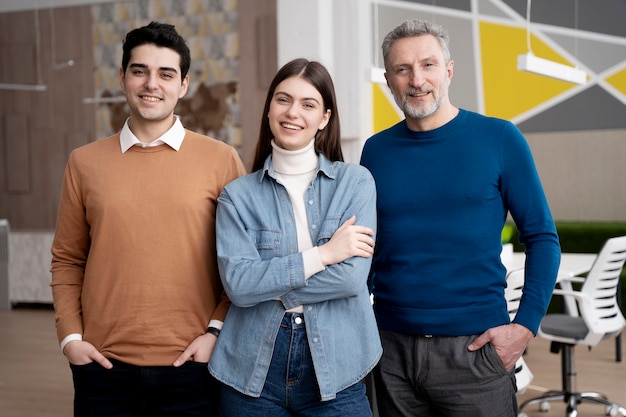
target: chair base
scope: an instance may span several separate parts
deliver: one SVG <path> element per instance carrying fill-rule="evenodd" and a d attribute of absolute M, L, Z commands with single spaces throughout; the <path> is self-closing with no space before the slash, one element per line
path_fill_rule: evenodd
<path fill-rule="evenodd" d="M 568 417 L 574 417 L 578 416 L 577 405 L 583 402 L 591 402 L 605 406 L 605 415 L 615 417 L 619 412 L 622 416 L 626 416 L 626 408 L 616 403 L 609 401 L 605 394 L 594 392 L 576 392 L 550 391 L 539 397 L 527 400 L 519 406 L 519 417 L 526 416 L 523 409 L 532 404 L 539 404 L 541 410 L 546 412 L 549 408 L 549 402 L 554 401 L 560 401 L 566 403 L 566 411 L 565 415 Z"/>

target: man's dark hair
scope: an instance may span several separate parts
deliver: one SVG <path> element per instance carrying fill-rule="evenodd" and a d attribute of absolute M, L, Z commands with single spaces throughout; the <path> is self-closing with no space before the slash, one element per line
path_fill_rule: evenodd
<path fill-rule="evenodd" d="M 127 34 L 124 40 L 123 47 L 122 67 L 125 73 L 131 57 L 131 53 L 134 48 L 146 44 L 153 44 L 159 47 L 163 47 L 171 49 L 178 53 L 180 57 L 181 78 L 183 81 L 189 70 L 191 60 L 189 49 L 185 41 L 177 32 L 174 26 L 169 24 L 154 21 L 145 26 L 134 29 Z"/>

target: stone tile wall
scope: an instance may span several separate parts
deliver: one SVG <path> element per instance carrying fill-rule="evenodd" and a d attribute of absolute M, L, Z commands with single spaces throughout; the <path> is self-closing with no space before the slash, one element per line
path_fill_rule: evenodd
<path fill-rule="evenodd" d="M 122 42 L 126 32 L 155 20 L 175 25 L 176 29 L 186 40 L 191 52 L 190 87 L 186 96 L 180 101 L 176 111 L 187 128 L 219 139 L 236 147 L 241 143 L 239 112 L 239 49 L 237 0 L 137 0 L 93 5 L 92 10 L 93 30 L 95 99 L 107 99 L 122 95 L 119 85 L 119 71 L 122 54 Z M 128 114 L 124 100 L 96 104 L 98 138 L 109 136 L 120 129 Z"/>

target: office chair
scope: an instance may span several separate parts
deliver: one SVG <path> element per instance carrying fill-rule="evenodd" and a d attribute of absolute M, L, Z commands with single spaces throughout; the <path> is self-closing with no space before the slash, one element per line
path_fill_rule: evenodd
<path fill-rule="evenodd" d="M 608 239 L 599 254 L 586 278 L 577 277 L 561 278 L 556 282 L 561 287 L 554 290 L 554 294 L 563 296 L 564 301 L 575 299 L 574 308 L 571 303 L 565 303 L 567 314 L 547 314 L 541 323 L 538 335 L 551 341 L 551 353 L 561 352 L 562 390 L 549 392 L 540 397 L 525 401 L 519 408 L 520 412 L 519 416 L 526 416 L 522 411 L 526 406 L 539 403 L 541 410 L 548 411 L 550 401 L 560 400 L 566 403 L 566 416 L 573 417 L 578 416 L 577 405 L 584 401 L 605 405 L 605 415 L 615 416 L 619 413 L 626 417 L 626 408 L 607 399 L 605 395 L 597 392 L 576 392 L 576 373 L 574 363 L 574 347 L 579 344 L 591 347 L 597 345 L 603 338 L 616 336 L 626 326 L 626 322 L 617 301 L 617 292 L 619 288 L 619 278 L 626 259 L 626 236 Z M 572 281 L 582 283 L 580 290 L 574 290 L 571 285 Z"/>
<path fill-rule="evenodd" d="M 522 296 L 522 292 L 524 283 L 524 269 L 518 269 L 510 272 L 507 276 L 507 286 L 505 289 L 505 298 L 507 303 L 507 307 L 511 320 L 513 320 L 518 310 L 520 301 Z M 534 376 L 522 356 L 517 361 L 515 367 L 515 373 L 517 389 L 517 394 L 523 394 L 533 379 Z"/>

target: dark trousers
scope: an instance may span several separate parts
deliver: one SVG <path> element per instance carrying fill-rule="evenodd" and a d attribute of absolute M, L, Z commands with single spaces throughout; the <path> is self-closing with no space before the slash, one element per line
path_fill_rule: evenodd
<path fill-rule="evenodd" d="M 467 347 L 476 336 L 446 337 L 435 337 L 415 336 L 380 330 L 384 353 L 382 358 L 374 372 L 378 411 L 381 417 L 517 417 L 516 385 L 514 371 L 507 371 L 492 345 L 488 344 L 476 352 L 468 352 Z"/>
<path fill-rule="evenodd" d="M 219 385 L 208 372 L 207 363 L 189 362 L 178 368 L 172 366 L 140 367 L 113 360 L 113 368 L 108 370 L 95 363 L 80 366 L 70 365 L 73 376 L 75 393 L 74 404 L 74 417 L 197 417 L 217 417 Z"/>

